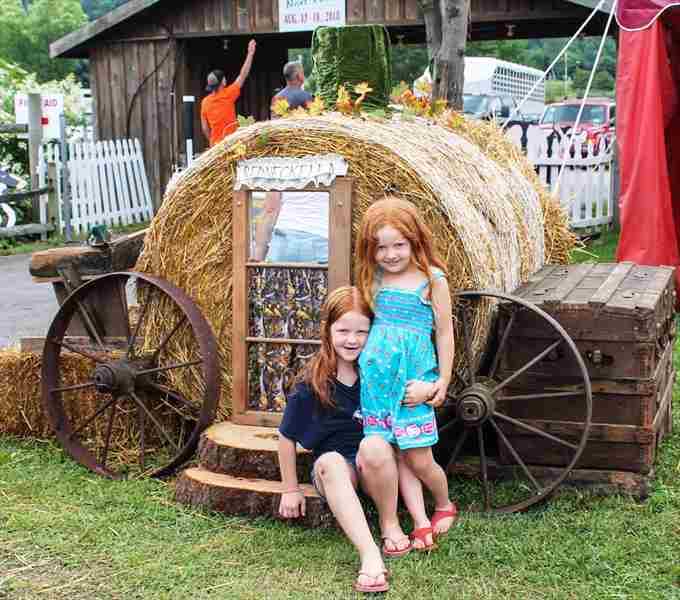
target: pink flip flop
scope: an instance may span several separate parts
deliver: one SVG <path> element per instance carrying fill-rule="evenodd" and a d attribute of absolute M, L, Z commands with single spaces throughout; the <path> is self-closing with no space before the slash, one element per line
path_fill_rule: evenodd
<path fill-rule="evenodd" d="M 385 557 L 394 558 L 405 556 L 407 554 L 412 551 L 412 546 L 409 539 L 405 537 L 402 539 L 408 540 L 409 544 L 405 548 L 401 549 L 397 549 L 399 545 L 394 539 L 386 536 L 381 539 L 383 539 L 382 552 Z M 388 549 L 384 542 L 388 540 L 393 544 L 394 550 Z"/>
<path fill-rule="evenodd" d="M 416 551 L 423 552 L 428 552 L 436 548 L 434 541 L 435 537 L 434 532 L 432 527 L 422 527 L 411 532 L 409 536 L 412 546 Z M 422 547 L 415 546 L 413 542 L 418 539 L 423 545 Z M 428 534 L 431 536 L 432 542 L 428 544 L 427 539 Z"/>
<path fill-rule="evenodd" d="M 359 592 L 364 593 L 377 593 L 389 591 L 389 583 L 387 580 L 387 571 L 383 570 L 381 573 L 375 574 L 371 574 L 364 571 L 359 571 L 358 576 L 364 575 L 363 576 L 373 579 L 374 583 L 372 584 L 362 584 L 358 582 L 358 577 L 354 584 L 354 589 Z M 376 581 L 382 574 L 385 578 L 383 583 L 376 583 Z"/>

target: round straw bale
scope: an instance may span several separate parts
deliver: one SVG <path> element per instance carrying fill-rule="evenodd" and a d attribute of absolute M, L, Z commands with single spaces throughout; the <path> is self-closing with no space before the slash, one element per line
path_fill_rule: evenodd
<path fill-rule="evenodd" d="M 421 119 L 348 118 L 335 113 L 318 117 L 279 119 L 242 128 L 205 154 L 170 186 L 146 237 L 145 246 L 136 269 L 167 278 L 186 291 L 198 303 L 213 326 L 220 347 L 223 379 L 219 416 L 228 418 L 231 398 L 232 248 L 232 190 L 238 160 L 269 156 L 297 157 L 329 153 L 343 155 L 349 166 L 348 176 L 354 179 L 352 214 L 353 244 L 362 217 L 368 206 L 389 191 L 416 204 L 434 235 L 435 246 L 447 265 L 451 290 L 492 288 L 510 293 L 548 260 L 564 262 L 573 243 L 564 215 L 554 201 L 541 189 L 530 165 L 495 126 L 454 119 L 445 114 L 438 123 Z M 475 352 L 485 349 L 491 311 L 477 311 L 473 332 Z M 446 123 L 457 123 L 455 132 Z"/>

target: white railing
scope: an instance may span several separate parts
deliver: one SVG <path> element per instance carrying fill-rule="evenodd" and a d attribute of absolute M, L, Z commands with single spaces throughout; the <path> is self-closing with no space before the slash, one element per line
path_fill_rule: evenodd
<path fill-rule="evenodd" d="M 73 235 L 86 234 L 92 226 L 101 224 L 112 225 L 126 225 L 147 221 L 153 217 L 153 207 L 140 144 L 137 139 L 94 142 L 72 143 L 67 145 L 68 157 L 65 168 L 68 174 L 71 222 Z M 58 197 L 60 232 L 64 232 L 66 225 L 65 220 L 63 184 L 64 164 L 58 146 L 46 146 L 41 153 L 40 176 L 46 179 L 48 164 L 54 163 L 57 180 L 55 184 Z"/>
<path fill-rule="evenodd" d="M 543 130 L 536 126 L 530 126 L 526 132 L 526 144 L 527 158 L 535 167 L 540 180 L 548 187 L 553 194 L 559 194 L 560 202 L 568 214 L 572 228 L 583 228 L 609 224 L 614 220 L 614 199 L 612 182 L 614 138 L 605 145 L 602 137 L 598 145 L 583 142 L 579 140 L 571 143 L 568 132 L 559 134 Z M 508 135 L 519 146 L 522 130 L 518 125 L 508 129 Z M 560 179 L 559 174 L 564 163 L 565 172 Z M 563 161 L 566 153 L 567 160 Z"/>

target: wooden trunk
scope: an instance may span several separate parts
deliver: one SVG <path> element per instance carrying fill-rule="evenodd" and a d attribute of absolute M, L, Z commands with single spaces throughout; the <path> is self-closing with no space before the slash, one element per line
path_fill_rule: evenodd
<path fill-rule="evenodd" d="M 551 266 L 543 269 L 513 294 L 537 305 L 557 320 L 574 341 L 587 367 L 593 390 L 592 423 L 587 445 L 575 467 L 591 469 L 608 469 L 646 473 L 651 471 L 659 442 L 670 431 L 673 383 L 675 379 L 672 357 L 675 332 L 674 312 L 675 298 L 673 269 L 669 267 L 643 267 L 628 263 L 591 265 Z M 499 410 L 564 439 L 578 440 L 586 414 L 583 399 L 558 402 L 553 401 L 499 402 Z M 500 363 L 498 378 L 504 379 L 546 348 L 557 337 L 547 322 L 526 311 L 518 312 Z M 507 390 L 507 395 L 536 393 L 549 387 L 551 391 L 571 389 L 580 382 L 578 365 L 562 345 L 516 380 Z M 540 436 L 532 435 L 509 424 L 503 424 L 502 428 L 521 457 L 529 464 L 555 466 L 567 464 L 572 453 Z M 509 318 L 506 307 L 501 306 L 498 325 L 502 331 Z M 514 461 L 502 444 L 500 460 L 508 465 Z"/>

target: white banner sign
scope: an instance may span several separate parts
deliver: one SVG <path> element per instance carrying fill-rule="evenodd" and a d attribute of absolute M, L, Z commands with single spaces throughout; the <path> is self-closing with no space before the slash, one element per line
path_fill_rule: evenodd
<path fill-rule="evenodd" d="M 43 140 L 55 139 L 59 139 L 60 135 L 60 116 L 64 111 L 64 94 L 43 93 L 41 97 L 42 101 L 42 114 L 43 136 Z M 24 93 L 16 93 L 14 98 L 15 110 L 15 120 L 17 124 L 28 125 L 28 96 Z"/>
<path fill-rule="evenodd" d="M 302 189 L 311 184 L 318 186 L 330 186 L 337 176 L 346 176 L 348 169 L 348 165 L 342 156 L 335 154 L 322 155 L 294 158 L 270 157 L 240 161 L 237 166 L 235 189 L 238 190 L 244 187 L 248 189 L 271 190 Z"/>
<path fill-rule="evenodd" d="M 279 0 L 279 31 L 301 31 L 312 30 L 319 26 L 344 26 L 346 22 L 345 0 Z"/>

